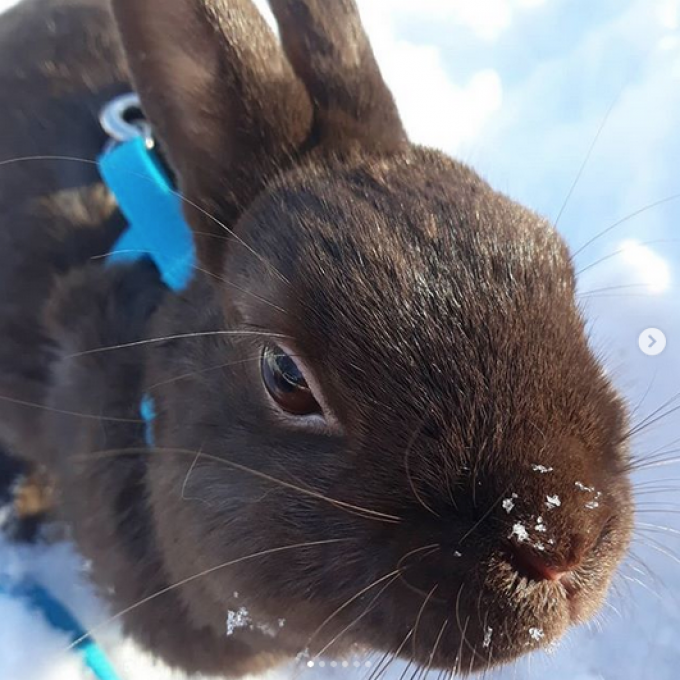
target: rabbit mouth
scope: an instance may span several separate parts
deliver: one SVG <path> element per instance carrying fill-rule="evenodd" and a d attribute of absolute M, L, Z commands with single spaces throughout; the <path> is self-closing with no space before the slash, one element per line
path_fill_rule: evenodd
<path fill-rule="evenodd" d="M 409 606 L 409 613 L 382 614 L 380 626 L 391 625 L 389 621 L 410 620 L 410 625 L 399 627 L 399 634 L 391 642 L 391 648 L 384 644 L 378 645 L 393 654 L 398 649 L 397 655 L 422 667 L 444 669 L 457 673 L 481 671 L 510 661 L 529 652 L 554 645 L 572 625 L 588 618 L 599 606 L 606 590 L 605 584 L 591 582 L 576 574 L 565 582 L 540 583 L 530 582 L 509 572 L 506 578 L 486 587 L 463 581 L 457 589 L 456 596 L 445 601 L 433 595 Z"/>
<path fill-rule="evenodd" d="M 418 561 L 417 569 L 409 570 L 375 602 L 368 614 L 364 608 L 355 640 L 421 666 L 464 673 L 479 671 L 508 662 L 535 650 L 548 648 L 558 642 L 570 627 L 587 621 L 597 612 L 605 599 L 612 576 L 620 560 L 626 544 L 621 535 L 625 526 L 607 531 L 582 563 L 551 578 L 536 577 L 526 563 L 518 563 L 515 552 L 497 550 L 485 556 L 471 552 L 445 564 L 441 556 L 431 555 Z"/>

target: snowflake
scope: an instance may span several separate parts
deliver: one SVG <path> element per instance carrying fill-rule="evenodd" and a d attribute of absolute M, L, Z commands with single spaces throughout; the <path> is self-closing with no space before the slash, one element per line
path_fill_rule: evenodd
<path fill-rule="evenodd" d="M 544 631 L 540 628 L 533 627 L 529 629 L 529 635 L 533 640 L 538 642 L 543 639 L 545 635 Z"/>
<path fill-rule="evenodd" d="M 557 507 L 561 506 L 561 501 L 558 495 L 554 495 L 552 496 L 546 496 L 546 505 L 550 511 L 551 510 Z"/>
<path fill-rule="evenodd" d="M 575 481 L 575 487 L 582 491 L 587 492 L 593 492 L 595 491 L 594 487 L 589 487 L 579 481 Z"/>
<path fill-rule="evenodd" d="M 542 474 L 545 474 L 553 471 L 553 467 L 547 467 L 543 465 L 537 464 L 533 464 L 532 467 L 533 470 Z"/>
<path fill-rule="evenodd" d="M 599 503 L 595 500 L 594 500 L 585 504 L 586 509 L 596 509 L 598 506 L 599 508 Z"/>
<path fill-rule="evenodd" d="M 491 639 L 493 631 L 493 628 L 487 626 L 484 634 L 483 647 L 485 648 L 489 648 L 491 643 Z"/>
<path fill-rule="evenodd" d="M 229 610 L 228 609 L 226 625 L 226 635 L 230 636 L 234 634 L 235 630 L 246 627 L 250 624 L 250 619 L 248 611 L 245 607 L 240 607 L 237 611 Z"/>
<path fill-rule="evenodd" d="M 539 516 L 536 521 L 535 530 L 539 532 L 544 533 L 548 530 L 544 522 L 543 516 Z"/>
<path fill-rule="evenodd" d="M 528 540 L 529 535 L 525 527 L 522 523 L 517 523 L 513 525 L 512 531 L 509 538 L 516 537 L 519 542 L 523 542 Z"/>
<path fill-rule="evenodd" d="M 511 498 L 507 498 L 502 501 L 502 506 L 504 510 L 508 513 L 512 511 L 515 506 L 514 502 Z"/>

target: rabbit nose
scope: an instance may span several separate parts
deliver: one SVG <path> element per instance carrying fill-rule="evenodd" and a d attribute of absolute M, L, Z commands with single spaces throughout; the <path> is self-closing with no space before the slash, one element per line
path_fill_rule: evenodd
<path fill-rule="evenodd" d="M 572 571 L 580 566 L 587 554 L 589 542 L 584 536 L 574 535 L 567 539 L 568 549 L 562 553 L 548 553 L 537 550 L 529 545 L 521 543 L 511 543 L 511 550 L 512 561 L 518 573 L 532 580 L 539 581 L 565 582 Z"/>

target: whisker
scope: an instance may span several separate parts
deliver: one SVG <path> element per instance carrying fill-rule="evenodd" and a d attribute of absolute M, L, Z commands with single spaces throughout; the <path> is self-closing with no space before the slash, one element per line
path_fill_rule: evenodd
<path fill-rule="evenodd" d="M 456 597 L 455 616 L 457 624 L 461 637 L 455 666 L 456 670 L 456 673 L 460 673 L 462 669 L 462 662 L 463 648 L 466 643 L 466 632 L 470 619 L 470 615 L 468 615 L 464 628 L 461 624 L 460 615 L 460 601 L 465 582 L 464 580 L 460 587 Z"/>
<path fill-rule="evenodd" d="M 349 630 L 368 614 L 384 591 L 397 579 L 397 574 L 393 571 L 392 577 L 379 591 L 373 598 L 369 604 L 360 615 L 356 617 L 353 621 L 344 628 L 314 656 L 315 659 L 322 655 Z M 377 584 L 372 584 L 372 587 Z"/>
<path fill-rule="evenodd" d="M 360 513 L 366 519 L 374 519 L 391 523 L 398 523 L 402 519 L 396 516 L 365 508 L 346 502 L 331 498 L 313 490 L 300 487 L 240 464 L 203 451 L 200 456 L 207 460 L 213 461 L 239 471 L 246 473 L 264 480 L 318 499 L 322 500 L 342 509 L 349 509 Z M 114 449 L 99 451 L 77 456 L 73 456 L 72 460 L 87 461 L 93 459 L 129 455 L 137 455 L 148 452 L 149 448 L 140 447 L 124 449 Z M 196 456 L 196 450 L 167 447 L 154 447 L 153 450 L 160 453 Z"/>
<path fill-rule="evenodd" d="M 634 489 L 645 489 L 649 487 L 653 487 L 653 485 L 662 483 L 665 484 L 676 483 L 674 482 L 680 483 L 680 478 L 665 478 L 661 480 L 650 480 L 639 482 L 634 482 Z"/>
<path fill-rule="evenodd" d="M 624 574 L 620 574 L 620 577 L 626 581 L 642 588 L 646 591 L 652 595 L 661 602 L 663 603 L 663 599 L 661 595 L 657 592 L 653 590 L 646 584 L 639 579 Z"/>
<path fill-rule="evenodd" d="M 675 486 L 662 486 L 649 489 L 642 491 L 634 491 L 634 496 L 636 499 L 645 496 L 656 496 L 665 494 L 670 493 L 677 493 L 680 489 L 680 485 Z"/>
<path fill-rule="evenodd" d="M 188 500 L 185 494 L 187 485 L 190 477 L 201 455 L 202 451 L 199 449 L 196 453 L 196 455 L 189 468 L 186 475 L 181 488 L 181 495 L 180 493 L 181 500 L 186 501 Z"/>
<path fill-rule="evenodd" d="M 273 337 L 279 338 L 292 339 L 287 335 L 254 331 L 242 331 L 219 330 L 215 331 L 196 332 L 176 334 L 162 337 L 153 338 L 97 348 L 83 351 L 65 356 L 64 359 L 71 359 L 89 355 L 127 348 L 179 339 L 216 336 L 252 336 L 272 338 Z"/>
<path fill-rule="evenodd" d="M 219 570 L 257 558 L 290 550 L 349 541 L 351 539 L 325 539 L 319 541 L 307 542 L 267 549 L 239 558 L 233 559 L 202 571 L 159 590 L 130 606 L 123 609 L 99 624 L 91 628 L 84 634 L 71 642 L 65 650 L 67 652 L 81 644 L 84 640 L 91 638 L 93 634 L 141 606 L 159 597 L 180 587 Z"/>
<path fill-rule="evenodd" d="M 242 293 L 251 297 L 284 314 L 287 314 L 288 312 L 265 298 L 251 291 L 245 289 L 230 281 L 222 276 L 213 273 L 208 270 L 197 265 L 193 265 L 194 269 L 201 272 L 210 277 Z"/>
<path fill-rule="evenodd" d="M 653 419 L 648 421 L 643 425 L 634 429 L 634 431 L 632 431 L 630 436 L 634 436 L 639 434 L 643 431 L 648 429 L 653 426 L 677 412 L 680 411 L 680 405 L 674 407 L 671 409 Z"/>
<path fill-rule="evenodd" d="M 145 388 L 143 392 L 151 392 L 160 387 L 213 371 L 234 366 L 243 365 L 253 362 L 259 362 L 262 358 L 260 352 L 256 355 L 249 358 L 236 360 L 222 363 L 200 369 L 196 369 L 152 384 Z M 273 357 L 284 357 L 299 358 L 298 354 L 272 354 Z"/>
<path fill-rule="evenodd" d="M 496 500 L 485 512 L 481 517 L 464 535 L 459 541 L 459 545 L 463 543 L 486 519 L 493 511 L 496 506 L 501 502 L 504 497 L 506 497 L 511 485 L 509 485 L 505 489 L 502 494 L 500 494 Z"/>
<path fill-rule="evenodd" d="M 440 544 L 431 544 L 411 551 L 401 557 L 397 564 L 398 576 L 404 585 L 409 589 L 419 595 L 423 596 L 427 596 L 426 591 L 418 588 L 409 583 L 403 574 L 404 570 L 403 564 L 410 556 L 420 552 L 424 552 L 423 557 L 427 557 L 440 549 Z"/>
<path fill-rule="evenodd" d="M 680 449 L 673 449 L 669 450 L 668 447 L 672 446 L 680 442 L 680 436 L 656 448 L 644 455 L 637 457 L 643 460 L 648 460 L 652 456 L 656 454 L 663 454 L 670 453 L 674 451 L 680 450 Z"/>
<path fill-rule="evenodd" d="M 679 530 L 661 525 L 646 523 L 637 523 L 635 531 L 639 528 L 649 531 L 660 533 L 670 533 L 674 535 L 680 536 L 680 530 Z"/>
<path fill-rule="evenodd" d="M 676 503 L 670 500 L 646 500 L 638 503 L 637 506 L 639 508 L 650 510 L 654 508 L 671 509 L 675 509 L 680 508 L 680 503 Z"/>
<path fill-rule="evenodd" d="M 404 638 L 397 649 L 392 656 L 392 659 L 398 658 L 402 651 L 413 634 L 413 630 L 411 627 L 407 632 L 406 636 Z M 388 668 L 386 666 L 385 670 Z"/>
<path fill-rule="evenodd" d="M 123 423 L 138 424 L 144 421 L 140 418 L 129 418 L 108 416 L 84 413 L 76 411 L 62 409 L 46 405 L 14 398 L 2 395 L 0 395 L 0 401 L 11 403 L 53 413 L 100 421 Z"/>
<path fill-rule="evenodd" d="M 261 302 L 281 313 L 290 314 L 290 312 L 278 306 L 265 298 L 239 286 L 233 282 L 198 265 L 192 264 L 192 268 L 221 283 Z M 146 254 L 148 250 L 140 249 L 118 249 L 90 257 L 90 260 L 94 261 L 107 258 L 114 253 L 123 253 L 127 254 L 136 253 L 140 255 Z M 202 233 L 203 235 L 218 238 L 216 235 L 200 232 L 192 231 L 193 235 Z M 225 239 L 227 237 L 219 237 Z"/>
<path fill-rule="evenodd" d="M 660 413 L 666 408 L 672 405 L 676 401 L 680 398 L 680 391 L 673 396 L 668 399 L 662 404 L 646 416 L 634 426 L 631 428 L 625 438 L 629 438 L 634 435 L 639 427 L 643 425 L 649 420 L 655 416 Z"/>
<path fill-rule="evenodd" d="M 291 285 L 290 281 L 269 261 L 257 252 L 231 229 L 199 205 L 190 200 L 174 189 L 168 188 L 169 192 L 185 203 L 198 211 L 227 233 L 227 239 L 232 238 L 246 249 L 273 272 L 284 283 Z M 0 167 L 11 164 L 35 161 L 51 161 L 76 162 L 97 167 L 99 166 L 98 161 L 74 156 L 62 155 L 34 155 L 11 158 L 0 162 Z M 126 170 L 127 174 L 146 181 L 151 182 L 144 174 Z M 205 232 L 192 232 L 196 235 L 200 235 Z"/>
<path fill-rule="evenodd" d="M 583 250 L 616 228 L 642 214 L 652 209 L 679 199 L 680 193 L 676 193 L 661 199 L 653 202 L 637 210 L 618 220 L 583 244 L 578 250 L 572 254 L 572 260 L 578 256 Z"/>
<path fill-rule="evenodd" d="M 644 540 L 643 545 L 644 545 L 666 556 L 673 561 L 678 564 L 680 564 L 680 557 L 673 551 L 667 549 L 661 546 L 658 541 L 648 536 L 644 536 Z"/>
<path fill-rule="evenodd" d="M 393 654 L 391 651 L 386 651 L 381 657 L 377 665 L 374 666 L 369 672 L 368 676 L 363 679 L 365 680 L 374 680 L 382 674 L 381 669 L 386 660 L 391 659 Z M 387 664 L 389 666 L 389 660 Z"/>
<path fill-rule="evenodd" d="M 658 370 L 655 370 L 650 381 L 648 386 L 642 397 L 631 411 L 631 416 L 636 415 L 642 407 L 649 395 L 658 375 Z"/>
<path fill-rule="evenodd" d="M 437 636 L 432 649 L 430 653 L 428 663 L 424 673 L 425 677 L 429 672 L 431 668 L 442 637 L 451 619 L 447 618 L 444 622 Z"/>
<path fill-rule="evenodd" d="M 656 468 L 659 467 L 663 467 L 680 463 L 680 457 L 673 457 L 668 459 L 646 464 L 642 464 L 634 466 L 629 468 L 629 470 L 634 471 L 638 471 Z"/>
<path fill-rule="evenodd" d="M 600 258 L 594 262 L 584 267 L 575 273 L 578 278 L 584 273 L 589 270 L 602 263 L 619 255 L 627 253 L 627 249 L 623 248 L 615 252 Z M 641 242 L 639 245 L 645 246 L 672 243 L 680 243 L 680 240 L 676 239 L 657 239 Z"/>
<path fill-rule="evenodd" d="M 664 507 L 654 509 L 640 510 L 636 511 L 636 514 L 651 514 L 655 515 L 664 514 L 669 514 L 671 515 L 680 514 L 680 509 L 675 509 Z"/>
<path fill-rule="evenodd" d="M 662 446 L 647 454 L 641 454 L 631 458 L 629 465 L 631 465 L 633 470 L 637 469 L 641 466 L 646 464 L 660 461 L 672 454 L 680 452 L 680 448 L 667 448 L 665 447 L 677 443 L 678 440 L 674 440 L 666 445 Z"/>
<path fill-rule="evenodd" d="M 557 227 L 573 193 L 577 186 L 590 159 L 600 137 L 619 99 L 621 90 L 611 103 L 605 114 L 587 151 L 585 158 L 581 164 L 572 184 L 569 189 L 555 220 L 555 227 Z"/>
<path fill-rule="evenodd" d="M 433 510 L 424 500 L 418 491 L 411 475 L 409 463 L 409 457 L 420 434 L 427 418 L 427 414 L 425 414 L 417 427 L 411 436 L 407 444 L 404 456 L 404 465 L 407 479 L 414 496 L 421 506 L 428 512 L 434 516 L 439 518 L 441 516 Z"/>
<path fill-rule="evenodd" d="M 355 595 L 350 598 L 325 619 L 309 637 L 305 646 L 308 648 L 328 623 L 359 598 L 367 592 L 388 579 L 388 587 L 397 578 L 398 570 L 394 570 L 377 579 L 367 586 L 358 591 Z M 313 660 L 322 655 L 331 644 L 336 641 L 336 637 L 330 643 L 314 656 Z M 382 594 L 382 589 L 379 594 Z"/>
<path fill-rule="evenodd" d="M 649 283 L 638 283 L 636 284 L 624 284 L 608 286 L 584 291 L 579 293 L 577 297 L 603 297 L 600 293 L 605 293 L 617 291 L 640 289 L 649 289 Z M 669 292 L 675 289 L 668 288 Z M 656 293 L 650 292 L 650 296 Z"/>
<path fill-rule="evenodd" d="M 438 588 L 439 584 L 435 584 L 428 594 L 425 598 L 422 605 L 419 610 L 415 620 L 412 647 L 412 653 L 415 659 L 417 656 L 417 649 L 416 645 L 417 641 L 417 633 L 420 622 L 425 609 L 432 596 Z"/>

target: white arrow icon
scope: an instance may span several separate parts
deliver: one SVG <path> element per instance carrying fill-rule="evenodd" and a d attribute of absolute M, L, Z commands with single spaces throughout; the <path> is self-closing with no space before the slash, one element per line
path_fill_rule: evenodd
<path fill-rule="evenodd" d="M 664 350 L 666 346 L 666 338 L 664 333 L 658 329 L 654 328 L 650 328 L 645 330 L 640 334 L 638 342 L 640 348 L 643 353 L 649 356 L 655 356 L 661 354 Z"/>

